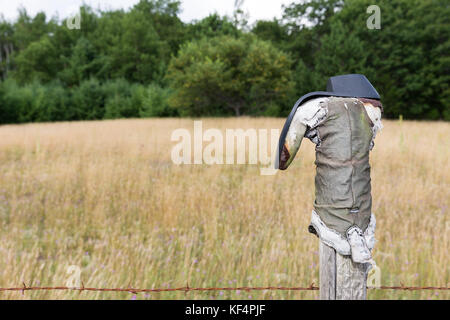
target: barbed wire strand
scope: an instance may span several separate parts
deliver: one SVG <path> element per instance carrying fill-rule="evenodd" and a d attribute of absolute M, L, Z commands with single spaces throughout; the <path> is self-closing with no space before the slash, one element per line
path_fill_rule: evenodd
<path fill-rule="evenodd" d="M 56 287 L 32 286 L 27 286 L 24 282 L 22 287 L 10 287 L 0 288 L 0 292 L 11 291 L 21 291 L 23 295 L 25 291 L 77 291 L 81 292 L 85 291 L 98 292 L 127 292 L 135 294 L 142 293 L 149 293 L 183 291 L 186 293 L 192 291 L 262 291 L 266 290 L 291 291 L 308 291 L 319 290 L 319 287 L 315 286 L 313 282 L 309 287 L 277 287 L 273 286 L 261 287 L 195 287 L 191 288 L 188 284 L 184 287 L 172 288 L 154 288 L 150 289 L 130 288 L 107 288 L 85 287 L 83 283 L 81 287 L 54 286 Z M 450 287 L 445 287 L 425 286 L 421 287 L 415 286 L 405 286 L 402 284 L 399 286 L 383 286 L 367 287 L 367 289 L 376 290 L 405 290 L 409 291 L 428 290 L 440 291 L 443 290 L 450 290 Z"/>

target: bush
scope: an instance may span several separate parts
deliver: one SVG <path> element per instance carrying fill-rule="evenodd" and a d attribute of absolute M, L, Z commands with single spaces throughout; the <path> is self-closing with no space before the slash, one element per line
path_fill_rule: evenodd
<path fill-rule="evenodd" d="M 142 102 L 140 98 L 139 91 L 140 84 L 131 84 L 124 79 L 114 80 L 105 82 L 103 86 L 103 91 L 106 98 L 105 105 L 105 111 L 104 118 L 107 119 L 138 117 Z"/>
<path fill-rule="evenodd" d="M 102 83 L 94 78 L 82 81 L 78 87 L 66 88 L 59 82 L 51 82 L 44 85 L 36 81 L 21 86 L 14 80 L 7 80 L 0 83 L 0 124 L 12 123 L 77 120 L 91 120 L 139 117 L 163 117 L 178 116 L 177 110 L 169 106 L 168 102 L 171 90 L 154 84 L 147 86 L 139 84 L 131 84 L 123 79 L 113 80 Z"/>
<path fill-rule="evenodd" d="M 88 80 L 82 81 L 79 86 L 73 87 L 71 91 L 72 109 L 71 116 L 70 120 L 90 120 L 103 119 L 105 112 L 105 101 L 106 97 L 102 86 L 98 80 L 92 78 Z"/>
<path fill-rule="evenodd" d="M 31 113 L 31 117 L 30 121 L 42 122 L 59 121 L 68 120 L 71 116 L 70 114 L 72 109 L 70 106 L 70 100 L 67 92 L 59 82 L 46 84 L 45 86 L 38 83 L 32 83 L 31 88 L 33 95 Z"/>
<path fill-rule="evenodd" d="M 169 106 L 169 97 L 172 91 L 168 88 L 163 88 L 157 85 L 152 84 L 146 88 L 141 90 L 142 98 L 142 105 L 141 109 L 139 113 L 141 117 L 170 117 L 178 115 L 177 110 Z"/>
<path fill-rule="evenodd" d="M 15 82 L 11 80 L 7 80 L 0 83 L 0 113 L 1 115 L 0 120 L 0 124 L 13 123 L 18 122 L 19 113 L 17 109 L 12 102 L 12 97 L 18 97 L 18 95 L 13 93 L 14 90 L 17 90 L 17 86 Z"/>
<path fill-rule="evenodd" d="M 5 123 L 37 122 L 48 121 L 59 121 L 68 119 L 70 110 L 70 100 L 66 90 L 57 82 L 50 83 L 45 86 L 36 81 L 21 87 L 14 80 L 6 80 L 1 85 L 1 102 L 0 111 L 2 115 L 0 122 Z"/>

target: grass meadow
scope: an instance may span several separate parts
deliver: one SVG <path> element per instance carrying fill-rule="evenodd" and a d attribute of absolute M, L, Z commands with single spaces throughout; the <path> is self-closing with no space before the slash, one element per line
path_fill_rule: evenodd
<path fill-rule="evenodd" d="M 23 282 L 30 286 L 64 286 L 73 275 L 72 265 L 79 267 L 81 279 L 86 287 L 119 287 L 154 288 L 195 287 L 276 286 L 308 286 L 313 282 L 318 286 L 318 239 L 307 232 L 314 196 L 314 145 L 305 139 L 296 159 L 288 170 L 269 176 L 261 175 L 258 165 L 174 165 L 171 160 L 171 150 L 176 143 L 170 139 L 173 130 L 179 128 L 193 129 L 193 119 L 133 119 L 108 121 L 14 125 L 0 126 L 0 287 L 21 287 Z M 377 137 L 371 155 L 373 210 L 377 218 L 377 243 L 374 250 L 374 259 L 381 268 L 381 285 L 449 286 L 450 282 L 450 224 L 449 213 L 450 191 L 450 122 L 385 121 L 383 130 Z M 252 291 L 182 292 L 139 294 L 106 292 L 32 291 L 26 292 L 0 292 L 1 299 L 318 299 L 319 291 Z M 203 118 L 203 129 L 250 128 L 282 128 L 284 118 Z M 449 292 L 369 290 L 368 299 L 449 299 Z"/>

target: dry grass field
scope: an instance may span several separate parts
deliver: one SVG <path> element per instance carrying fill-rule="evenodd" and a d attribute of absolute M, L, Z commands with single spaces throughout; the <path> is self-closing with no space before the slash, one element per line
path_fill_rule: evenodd
<path fill-rule="evenodd" d="M 257 165 L 174 165 L 171 160 L 171 132 L 177 128 L 193 129 L 193 119 L 151 119 L 0 126 L 0 288 L 26 285 L 49 286 L 65 285 L 71 275 L 68 267 L 73 265 L 81 267 L 81 279 L 88 287 L 110 287 L 169 288 L 186 286 L 187 281 L 191 287 L 230 286 L 307 286 L 318 281 L 318 240 L 307 232 L 314 195 L 314 145 L 305 139 L 296 159 L 288 170 L 272 176 L 262 176 Z M 377 242 L 373 255 L 381 271 L 381 285 L 449 286 L 450 282 L 450 224 L 449 213 L 450 191 L 450 123 L 432 122 L 385 121 L 371 154 L 373 210 L 377 218 Z M 1 299 L 317 299 L 318 291 L 188 292 L 140 294 L 84 292 L 38 291 L 34 292 L 0 292 Z M 204 128 L 281 128 L 285 119 L 265 118 L 202 119 Z M 369 290 L 369 299 L 449 299 L 449 292 Z"/>

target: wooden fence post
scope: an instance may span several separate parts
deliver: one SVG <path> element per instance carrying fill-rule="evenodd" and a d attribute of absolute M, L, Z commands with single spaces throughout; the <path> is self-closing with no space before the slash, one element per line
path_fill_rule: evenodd
<path fill-rule="evenodd" d="M 320 270 L 320 300 L 365 300 L 367 296 L 367 273 L 370 264 L 363 264 L 355 263 L 352 261 L 350 256 L 343 256 L 338 253 L 332 248 L 328 246 L 319 240 Z"/>

